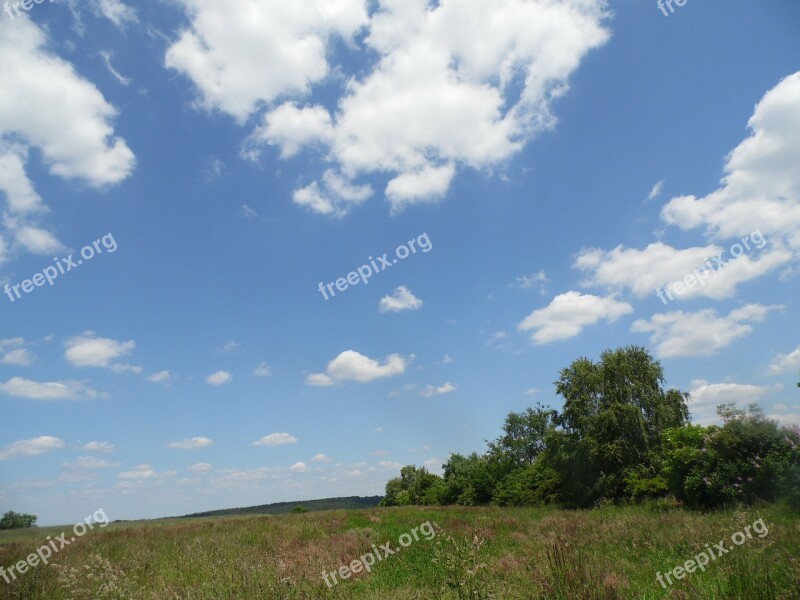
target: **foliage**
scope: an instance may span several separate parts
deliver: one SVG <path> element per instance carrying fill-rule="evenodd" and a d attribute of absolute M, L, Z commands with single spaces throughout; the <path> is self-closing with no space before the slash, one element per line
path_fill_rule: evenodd
<path fill-rule="evenodd" d="M 604 351 L 597 362 L 582 357 L 563 370 L 554 386 L 565 402 L 560 412 L 539 404 L 524 411 L 510 413 L 504 421 L 500 437 L 489 443 L 485 454 L 451 454 L 441 478 L 411 465 L 402 470 L 401 477 L 388 482 L 383 506 L 425 505 L 514 506 L 557 504 L 573 508 L 586 508 L 606 503 L 637 502 L 668 498 L 693 508 L 708 509 L 735 503 L 751 504 L 784 499 L 800 510 L 800 429 L 780 428 L 753 405 L 747 412 L 730 405 L 719 406 L 722 427 L 693 425 L 688 422 L 688 394 L 664 387 L 663 367 L 643 348 L 634 346 Z"/>
<path fill-rule="evenodd" d="M 302 505 L 298 505 L 293 508 L 290 512 L 294 514 L 304 514 L 309 512 L 309 509 Z"/>
<path fill-rule="evenodd" d="M 37 517 L 33 515 L 17 513 L 13 511 L 7 511 L 0 520 L 0 530 L 18 529 L 22 529 L 35 527 Z"/>

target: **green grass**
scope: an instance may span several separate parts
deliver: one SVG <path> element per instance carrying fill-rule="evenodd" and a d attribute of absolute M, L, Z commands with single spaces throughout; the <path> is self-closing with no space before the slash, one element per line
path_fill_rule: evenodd
<path fill-rule="evenodd" d="M 55 555 L 49 566 L 38 565 L 9 586 L 0 578 L 0 598 L 26 600 L 152 599 L 169 600 L 352 598 L 375 599 L 493 599 L 602 600 L 638 598 L 790 600 L 800 598 L 800 519 L 780 506 L 705 514 L 652 506 L 606 507 L 586 512 L 540 508 L 406 508 L 324 512 L 295 515 L 116 523 L 85 536 Z M 423 538 L 375 565 L 371 574 L 362 572 L 328 590 L 321 573 L 333 571 L 386 542 L 398 547 L 398 537 L 427 521 L 438 523 L 438 535 L 428 542 Z M 0 565 L 7 567 L 33 552 L 49 535 L 60 534 L 65 528 L 5 532 L 0 535 Z M 710 564 L 705 573 L 697 571 L 664 591 L 654 576 L 669 571 L 723 538 L 731 551 Z M 730 536 L 762 517 L 770 530 L 765 538 L 754 537 L 734 548 Z"/>

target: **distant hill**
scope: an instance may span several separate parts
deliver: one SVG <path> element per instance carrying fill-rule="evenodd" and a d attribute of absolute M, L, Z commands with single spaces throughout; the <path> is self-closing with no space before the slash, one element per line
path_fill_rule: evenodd
<path fill-rule="evenodd" d="M 304 506 L 309 512 L 318 511 L 344 509 L 367 509 L 376 508 L 383 496 L 362 497 L 354 496 L 305 501 L 283 502 L 249 507 L 218 510 L 184 515 L 180 518 L 216 517 L 225 516 L 272 514 L 277 515 L 290 513 L 292 509 L 298 506 Z"/>

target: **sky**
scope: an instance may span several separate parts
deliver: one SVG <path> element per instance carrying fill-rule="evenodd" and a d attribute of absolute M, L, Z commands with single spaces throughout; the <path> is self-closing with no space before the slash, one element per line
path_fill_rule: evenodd
<path fill-rule="evenodd" d="M 561 408 L 553 383 L 573 360 L 629 344 L 644 346 L 662 363 L 667 385 L 690 393 L 693 422 L 714 424 L 717 403 L 758 404 L 782 424 L 800 423 L 798 297 L 800 263 L 800 5 L 795 0 L 672 2 L 649 0 L 168 0 L 58 0 L 6 7 L 0 18 L 0 509 L 37 514 L 42 524 L 77 522 L 102 507 L 111 520 L 159 517 L 273 502 L 380 493 L 404 464 L 422 465 L 439 474 L 450 453 L 482 452 L 510 413 L 536 404 Z"/>

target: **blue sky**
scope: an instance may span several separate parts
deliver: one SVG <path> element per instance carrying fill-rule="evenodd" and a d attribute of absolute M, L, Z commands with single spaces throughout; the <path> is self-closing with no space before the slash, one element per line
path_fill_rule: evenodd
<path fill-rule="evenodd" d="M 451 452 L 481 451 L 498 433 L 505 414 L 539 402 L 560 407 L 552 383 L 571 360 L 627 344 L 645 345 L 662 362 L 669 385 L 692 393 L 692 416 L 699 423 L 713 423 L 716 403 L 757 401 L 781 423 L 800 423 L 798 308 L 796 304 L 800 247 L 800 41 L 800 5 L 790 0 L 687 3 L 665 16 L 654 1 L 414 0 L 179 1 L 126 4 L 119 0 L 70 0 L 0 13 L 0 323 L 0 509 L 33 512 L 44 524 L 79 520 L 102 506 L 112 520 L 152 517 L 278 501 L 382 493 L 385 482 L 410 462 L 437 471 Z M 417 252 L 326 300 L 318 288 L 331 284 L 414 239 Z"/>

